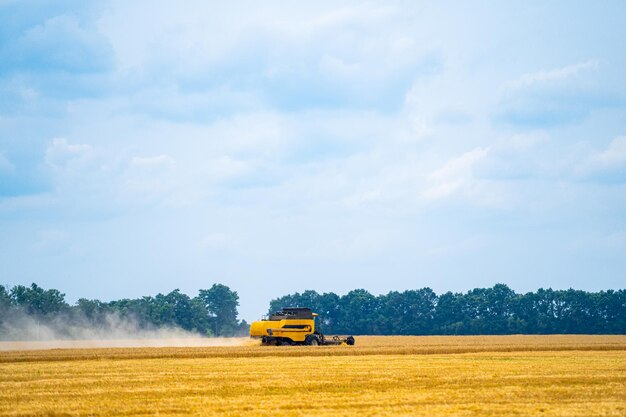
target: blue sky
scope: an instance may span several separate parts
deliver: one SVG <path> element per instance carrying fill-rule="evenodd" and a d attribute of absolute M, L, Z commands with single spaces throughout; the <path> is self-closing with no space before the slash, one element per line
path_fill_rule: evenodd
<path fill-rule="evenodd" d="M 181 5 L 163 1 L 60 2 L 0 1 L 0 282 L 11 285 L 35 283 L 64 290 L 68 299 L 136 297 L 179 288 L 190 295 L 219 281 L 239 292 L 241 317 L 251 320 L 266 311 L 270 298 L 305 289 L 343 293 L 358 287 L 377 293 L 428 286 L 438 292 L 464 290 L 504 282 L 520 293 L 543 287 L 595 290 L 624 287 L 626 271 L 626 39 L 625 2 L 360 2 L 244 2 L 233 5 L 192 0 Z"/>

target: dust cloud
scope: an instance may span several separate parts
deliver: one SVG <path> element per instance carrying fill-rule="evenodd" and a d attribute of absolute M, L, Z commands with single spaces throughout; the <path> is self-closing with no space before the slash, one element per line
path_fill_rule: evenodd
<path fill-rule="evenodd" d="M 97 325 L 87 320 L 77 320 L 75 316 L 70 320 L 59 316 L 52 321 L 42 322 L 28 315 L 13 316 L 10 321 L 2 323 L 0 330 L 0 351 L 19 350 L 93 348 L 166 347 L 199 347 L 222 346 L 241 346 L 250 344 L 250 339 L 246 337 L 205 337 L 199 334 L 175 327 L 146 328 L 141 326 L 134 319 L 122 318 L 115 314 L 109 314 Z"/>
<path fill-rule="evenodd" d="M 252 343 L 248 337 L 218 338 L 197 337 L 178 337 L 170 338 L 166 337 L 156 338 L 147 338 L 143 337 L 135 338 L 107 339 L 73 339 L 75 340 L 62 339 L 39 341 L 0 341 L 0 351 L 21 350 L 69 349 L 90 348 L 130 348 L 153 347 L 205 347 L 228 346 L 244 346 Z"/>

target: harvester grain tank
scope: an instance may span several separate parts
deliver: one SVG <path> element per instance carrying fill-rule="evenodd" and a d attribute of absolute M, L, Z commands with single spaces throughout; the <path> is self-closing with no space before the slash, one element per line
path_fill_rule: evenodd
<path fill-rule="evenodd" d="M 264 345 L 354 345 L 355 341 L 353 336 L 344 337 L 334 336 L 326 336 L 319 331 L 316 326 L 316 318 L 318 314 L 314 313 L 308 308 L 298 308 L 284 308 L 280 311 L 263 318 L 262 320 L 251 323 L 250 330 L 250 338 L 260 338 Z"/>

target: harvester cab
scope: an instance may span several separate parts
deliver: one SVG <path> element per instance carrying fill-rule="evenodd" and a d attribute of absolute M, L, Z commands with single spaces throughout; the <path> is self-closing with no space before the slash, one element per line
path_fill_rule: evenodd
<path fill-rule="evenodd" d="M 354 345 L 355 341 L 353 336 L 344 337 L 334 336 L 324 336 L 316 325 L 318 314 L 312 312 L 310 308 L 305 308 L 298 307 L 294 308 L 284 308 L 280 311 L 263 318 L 259 321 L 253 322 L 250 327 L 250 338 L 260 338 L 263 345 Z"/>

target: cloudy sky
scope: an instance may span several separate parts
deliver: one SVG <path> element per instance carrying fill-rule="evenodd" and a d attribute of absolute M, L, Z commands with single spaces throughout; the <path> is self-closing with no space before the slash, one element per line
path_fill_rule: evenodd
<path fill-rule="evenodd" d="M 548 287 L 593 290 L 624 287 L 626 274 L 626 3 L 622 1 L 400 2 L 237 2 L 97 1 L 48 2 L 0 0 L 0 283 L 11 285 L 34 283 L 63 290 L 71 303 L 81 297 L 106 300 L 154 294 L 178 288 L 191 295 L 219 281 L 239 292 L 241 317 L 251 320 L 266 311 L 270 298 L 305 289 L 342 293 L 362 287 L 376 294 L 428 286 L 437 291 L 461 291 L 502 282 L 521 292 Z"/>

